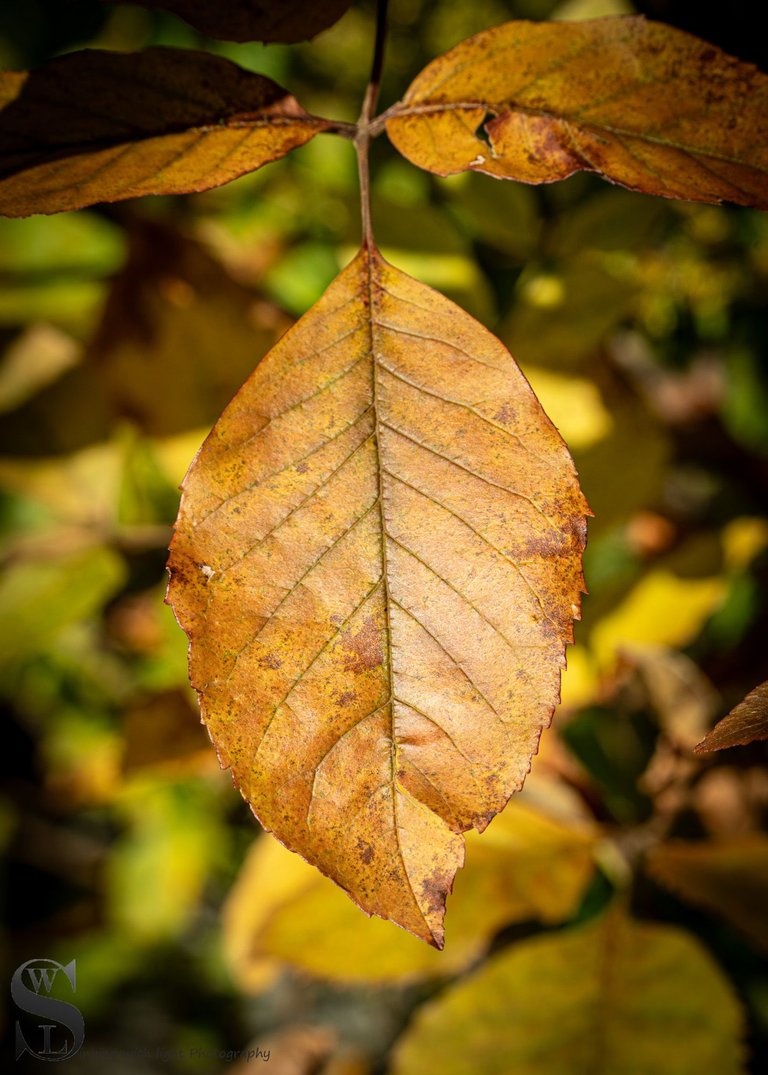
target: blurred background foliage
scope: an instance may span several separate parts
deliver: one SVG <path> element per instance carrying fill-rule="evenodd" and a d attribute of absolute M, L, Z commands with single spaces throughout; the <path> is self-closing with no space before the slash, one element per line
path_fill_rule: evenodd
<path fill-rule="evenodd" d="M 0 528 L 0 704 L 5 715 L 0 833 L 4 859 L 6 970 L 41 954 L 77 963 L 77 1002 L 86 1020 L 86 1045 L 67 1070 L 88 1075 L 109 1063 L 114 1074 L 235 1070 L 232 1049 L 269 1048 L 273 1074 L 586 1072 L 585 1059 L 558 1056 L 554 1037 L 563 1020 L 576 1020 L 589 1042 L 612 1008 L 596 953 L 612 952 L 624 1002 L 615 1071 L 628 1050 L 638 1072 L 760 1072 L 768 1066 L 768 869 L 766 748 L 762 743 L 696 761 L 690 750 L 712 724 L 768 674 L 768 389 L 766 305 L 768 218 L 755 212 L 646 199 L 582 175 L 552 187 L 530 188 L 471 175 L 440 181 L 407 165 L 382 139 L 374 146 L 374 222 L 385 257 L 464 306 L 505 340 L 570 446 L 595 515 L 585 562 L 589 596 L 563 683 L 563 701 L 524 791 L 481 837 L 468 837 L 467 864 L 448 903 L 446 950 L 438 954 L 387 922 L 366 919 L 339 890 L 260 831 L 213 754 L 186 680 L 186 640 L 163 603 L 165 551 L 185 469 L 226 402 L 279 335 L 314 302 L 353 253 L 359 236 L 354 153 L 342 139 L 321 136 L 286 159 L 217 191 L 185 198 L 157 198 L 47 218 L 0 221 Z M 374 6 L 360 2 L 315 42 L 293 48 L 207 41 L 174 17 L 86 0 L 18 0 L 0 8 L 0 61 L 21 68 L 82 45 L 128 50 L 154 44 L 206 48 L 279 80 L 311 111 L 353 121 L 367 80 Z M 396 99 L 425 62 L 469 34 L 512 17 L 575 18 L 634 10 L 623 0 L 472 0 L 394 0 L 382 107 Z M 696 5 L 659 0 L 637 6 L 766 66 L 745 4 L 733 3 L 713 21 Z"/>

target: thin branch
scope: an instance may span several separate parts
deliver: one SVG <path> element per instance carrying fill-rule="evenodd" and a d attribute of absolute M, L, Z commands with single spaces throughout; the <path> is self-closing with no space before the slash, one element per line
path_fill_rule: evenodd
<path fill-rule="evenodd" d="M 327 133 L 336 134 L 350 140 L 354 140 L 357 134 L 358 128 L 356 123 L 333 120 L 328 122 L 328 126 L 320 133 Z"/>
<path fill-rule="evenodd" d="M 378 0 L 376 27 L 376 37 L 370 77 L 358 125 L 368 127 L 373 118 L 378 101 L 385 48 L 387 20 L 388 0 Z"/>
<path fill-rule="evenodd" d="M 371 137 L 371 123 L 378 102 L 385 47 L 386 35 L 388 0 L 378 0 L 376 24 L 376 36 L 370 77 L 357 127 L 355 142 L 357 152 L 360 187 L 362 226 L 362 245 L 370 249 L 374 247 L 370 203 L 369 148 Z"/>
<path fill-rule="evenodd" d="M 397 114 L 396 110 L 397 106 L 392 106 L 391 108 L 380 114 L 373 119 L 369 127 L 369 132 L 371 139 L 378 137 L 385 129 L 387 121 L 393 114 Z"/>

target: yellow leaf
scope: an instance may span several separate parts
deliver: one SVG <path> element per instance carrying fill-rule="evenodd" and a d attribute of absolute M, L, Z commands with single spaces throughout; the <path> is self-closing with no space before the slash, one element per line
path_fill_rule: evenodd
<path fill-rule="evenodd" d="M 619 607 L 601 620 L 594 628 L 591 638 L 591 647 L 601 665 L 609 665 L 622 647 L 646 644 L 679 648 L 692 641 L 708 617 L 722 601 L 727 588 L 724 579 L 717 577 L 698 579 L 680 578 L 667 571 L 659 569 L 650 572 L 642 578 Z"/>
<path fill-rule="evenodd" d="M 394 920 L 427 941 L 442 947 L 444 900 L 463 857 L 462 830 L 484 827 L 522 784 L 543 727 L 550 722 L 573 618 L 578 612 L 586 507 L 567 451 L 506 349 L 467 314 L 365 248 L 310 311 L 264 359 L 215 427 L 188 473 L 171 553 L 169 599 L 191 640 L 190 675 L 220 757 L 264 826 L 343 886 L 365 910 Z"/>
<path fill-rule="evenodd" d="M 553 422 L 573 451 L 583 450 L 600 441 L 611 432 L 614 424 L 611 415 L 604 405 L 599 391 L 595 385 L 584 378 L 567 376 L 537 367 L 525 366 L 525 374 L 538 399 Z"/>
<path fill-rule="evenodd" d="M 394 1052 L 393 1075 L 422 1075 L 433 1070 L 448 1075 L 590 1075 L 600 1070 L 617 1075 L 699 1075 L 703 1072 L 734 1075 L 745 1071 L 741 1043 L 743 1020 L 739 1004 L 725 976 L 695 939 L 679 929 L 631 921 L 616 910 L 578 929 L 543 936 L 514 945 L 420 1010 Z"/>
<path fill-rule="evenodd" d="M 592 656 L 589 650 L 586 646 L 578 644 L 569 649 L 567 657 L 567 669 L 563 672 L 561 684 L 561 702 L 562 706 L 577 707 L 588 704 L 595 698 L 598 692 L 599 680 Z"/>
<path fill-rule="evenodd" d="M 732 571 L 745 571 L 754 559 L 768 544 L 768 520 L 747 516 L 742 516 L 734 519 L 723 528 L 723 542 L 726 565 Z"/>
<path fill-rule="evenodd" d="M 579 170 L 593 171 L 634 190 L 670 197 L 768 207 L 768 77 L 697 38 L 667 26 L 630 16 L 565 23 L 511 22 L 474 35 L 428 65 L 414 80 L 399 106 L 390 112 L 386 130 L 397 148 L 413 163 L 443 176 L 470 169 L 494 176 L 538 184 L 562 179 Z M 488 142 L 475 133 L 483 123 Z"/>
<path fill-rule="evenodd" d="M 421 977 L 446 975 L 465 967 L 485 949 L 496 930 L 511 922 L 534 918 L 544 922 L 560 922 L 575 912 L 594 871 L 594 856 L 599 833 L 591 823 L 581 820 L 560 821 L 520 802 L 512 802 L 482 835 L 473 832 L 467 839 L 467 864 L 458 876 L 448 904 L 452 927 L 441 954 L 388 922 L 363 917 L 337 887 L 269 836 L 257 840 L 229 897 L 224 912 L 225 951 L 237 981 L 246 989 L 260 989 L 284 962 L 321 977 L 341 981 L 398 981 Z"/>

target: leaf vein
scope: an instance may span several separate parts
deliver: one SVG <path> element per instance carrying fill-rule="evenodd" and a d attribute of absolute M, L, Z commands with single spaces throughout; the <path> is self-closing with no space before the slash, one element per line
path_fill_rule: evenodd
<path fill-rule="evenodd" d="M 268 719 L 253 753 L 249 768 L 253 768 L 264 741 L 277 713 L 287 701 L 293 691 L 341 633 L 344 628 L 350 621 L 364 606 L 381 582 L 380 576 L 362 599 L 336 629 L 301 672 L 295 678 L 285 695 L 274 707 Z"/>

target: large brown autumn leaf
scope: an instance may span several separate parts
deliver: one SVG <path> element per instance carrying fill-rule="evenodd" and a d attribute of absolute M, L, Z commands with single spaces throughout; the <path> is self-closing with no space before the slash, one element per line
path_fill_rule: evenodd
<path fill-rule="evenodd" d="M 190 672 L 219 755 L 264 826 L 339 883 L 365 910 L 389 918 L 440 948 L 445 897 L 463 857 L 462 830 L 484 827 L 522 783 L 558 695 L 559 676 L 580 598 L 586 508 L 567 450 L 508 352 L 490 333 L 449 301 L 364 250 L 261 363 L 221 418 L 189 470 L 171 553 L 169 599 L 191 641 Z"/>
<path fill-rule="evenodd" d="M 468 169 L 537 184 L 562 179 L 579 170 L 593 171 L 629 188 L 651 194 L 702 201 L 724 200 L 768 209 L 768 76 L 684 32 L 637 17 L 615 17 L 574 23 L 511 22 L 475 35 L 432 62 L 418 75 L 387 123 L 387 132 L 398 149 L 415 164 L 444 176 Z M 487 140 L 478 134 L 483 124 Z"/>
<path fill-rule="evenodd" d="M 326 128 L 327 122 L 308 115 L 293 97 L 270 79 L 245 71 L 225 59 L 199 52 L 156 47 L 133 55 L 94 50 L 64 55 L 36 72 L 0 72 L 0 215 L 12 216 L 56 212 L 148 194 L 170 194 L 205 190 L 227 182 L 289 152 Z"/>

